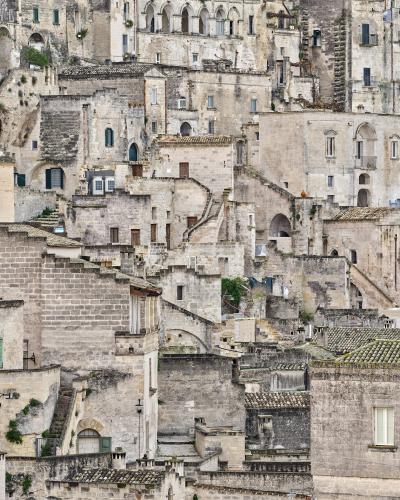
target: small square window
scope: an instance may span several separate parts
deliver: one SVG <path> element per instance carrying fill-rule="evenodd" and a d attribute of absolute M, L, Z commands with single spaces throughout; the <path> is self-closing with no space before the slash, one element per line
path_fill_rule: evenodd
<path fill-rule="evenodd" d="M 38 148 L 38 142 L 37 140 L 33 140 L 32 143 L 32 150 L 37 150 Z"/>
<path fill-rule="evenodd" d="M 335 196 L 333 195 L 328 195 L 327 198 L 328 203 L 333 204 L 335 201 Z"/>

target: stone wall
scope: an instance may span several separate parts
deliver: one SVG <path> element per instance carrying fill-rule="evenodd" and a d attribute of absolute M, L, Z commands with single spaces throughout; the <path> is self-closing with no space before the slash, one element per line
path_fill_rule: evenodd
<path fill-rule="evenodd" d="M 398 393 L 399 373 L 397 369 L 360 367 L 354 366 L 327 367 L 316 365 L 311 368 L 311 395 L 313 403 L 311 407 L 311 453 L 312 471 L 316 489 L 315 494 L 324 498 L 333 498 L 339 496 L 361 495 L 367 498 L 378 498 L 396 496 L 400 485 L 398 470 L 398 451 L 386 452 L 373 447 L 374 439 L 374 407 L 393 406 L 395 416 L 400 411 Z M 398 418 L 394 417 L 395 437 L 400 431 Z"/>
<path fill-rule="evenodd" d="M 6 301 L 0 300 L 0 338 L 2 342 L 2 349 L 1 368 L 8 370 L 19 369 L 23 369 L 23 340 L 24 336 L 23 315 L 23 301 Z"/>
<path fill-rule="evenodd" d="M 244 398 L 244 388 L 232 382 L 232 371 L 233 363 L 232 359 L 222 358 L 212 355 L 165 355 L 160 358 L 159 365 L 159 398 L 160 402 L 159 411 L 159 433 L 164 434 L 186 434 L 194 430 L 194 418 L 203 417 L 208 426 L 223 426 L 230 425 L 244 431 L 245 421 Z"/>
<path fill-rule="evenodd" d="M 57 201 L 55 192 L 41 192 L 32 190 L 28 188 L 16 188 L 14 192 L 15 214 L 15 221 L 20 222 L 29 221 L 38 216 L 47 208 L 55 210 Z"/>

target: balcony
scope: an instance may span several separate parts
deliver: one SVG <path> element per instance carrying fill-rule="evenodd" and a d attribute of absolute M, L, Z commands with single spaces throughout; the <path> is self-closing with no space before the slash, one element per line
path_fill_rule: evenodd
<path fill-rule="evenodd" d="M 356 156 L 355 161 L 355 168 L 357 169 L 374 170 L 376 169 L 377 161 L 377 157 L 375 156 L 364 156 L 357 158 Z"/>
<path fill-rule="evenodd" d="M 360 46 L 368 47 L 377 46 L 378 44 L 378 35 L 376 34 L 369 34 L 369 36 L 361 36 L 360 39 Z"/>

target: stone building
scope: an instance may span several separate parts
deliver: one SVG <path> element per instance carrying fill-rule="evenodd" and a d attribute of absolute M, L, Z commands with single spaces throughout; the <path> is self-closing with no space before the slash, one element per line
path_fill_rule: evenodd
<path fill-rule="evenodd" d="M 314 75 L 320 78 L 320 96 L 323 103 L 335 110 L 359 113 L 383 113 L 396 114 L 398 110 L 398 91 L 395 83 L 398 78 L 397 72 L 399 53 L 398 49 L 399 17 L 398 6 L 393 2 L 366 2 L 362 0 L 341 0 L 334 3 L 328 1 L 310 0 L 296 0 L 300 10 L 299 15 L 302 27 L 302 66 L 306 75 Z"/>
<path fill-rule="evenodd" d="M 313 403 L 311 407 L 311 462 L 315 493 L 318 498 L 325 499 L 336 498 L 340 496 L 351 498 L 361 495 L 365 498 L 378 498 L 397 497 L 399 489 L 399 476 L 397 464 L 397 442 L 399 429 L 398 410 L 398 379 L 400 342 L 396 340 L 377 340 L 330 362 L 314 363 L 311 370 L 311 395 Z"/>

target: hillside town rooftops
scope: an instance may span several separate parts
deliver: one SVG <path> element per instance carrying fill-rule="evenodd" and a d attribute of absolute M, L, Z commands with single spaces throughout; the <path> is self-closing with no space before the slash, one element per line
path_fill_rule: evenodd
<path fill-rule="evenodd" d="M 158 142 L 161 145 L 167 145 L 171 144 L 178 145 L 194 145 L 198 144 L 203 145 L 225 145 L 229 144 L 233 142 L 233 138 L 229 136 L 208 135 L 200 136 L 190 136 L 168 135 L 170 136 L 165 136 L 159 139 Z"/>
<path fill-rule="evenodd" d="M 384 216 L 396 211 L 396 209 L 384 207 L 379 207 L 375 208 L 371 207 L 355 207 L 353 208 L 349 208 L 342 211 L 331 219 L 333 221 L 352 221 L 373 220 L 377 220 Z"/>
<path fill-rule="evenodd" d="M 308 392 L 262 392 L 260 393 L 249 393 L 245 394 L 245 405 L 246 409 L 273 409 L 296 408 L 309 408 L 310 404 L 310 397 Z"/>
<path fill-rule="evenodd" d="M 28 224 L 1 224 L 0 227 L 5 227 L 9 233 L 26 233 L 28 237 L 33 238 L 46 238 L 47 246 L 52 247 L 59 247 L 78 248 L 82 246 L 80 243 L 72 239 L 49 232 L 44 230 L 37 227 L 32 226 Z"/>
<path fill-rule="evenodd" d="M 127 78 L 138 76 L 142 76 L 154 66 L 150 64 L 114 64 L 110 65 L 104 64 L 103 65 L 83 66 L 70 66 L 60 69 L 59 76 L 59 80 L 73 80 L 96 79 L 104 79 Z"/>
<path fill-rule="evenodd" d="M 370 364 L 400 365 L 400 340 L 395 340 L 379 339 L 361 347 L 352 352 L 338 358 L 337 361 L 341 364 L 361 364 L 365 363 Z"/>

